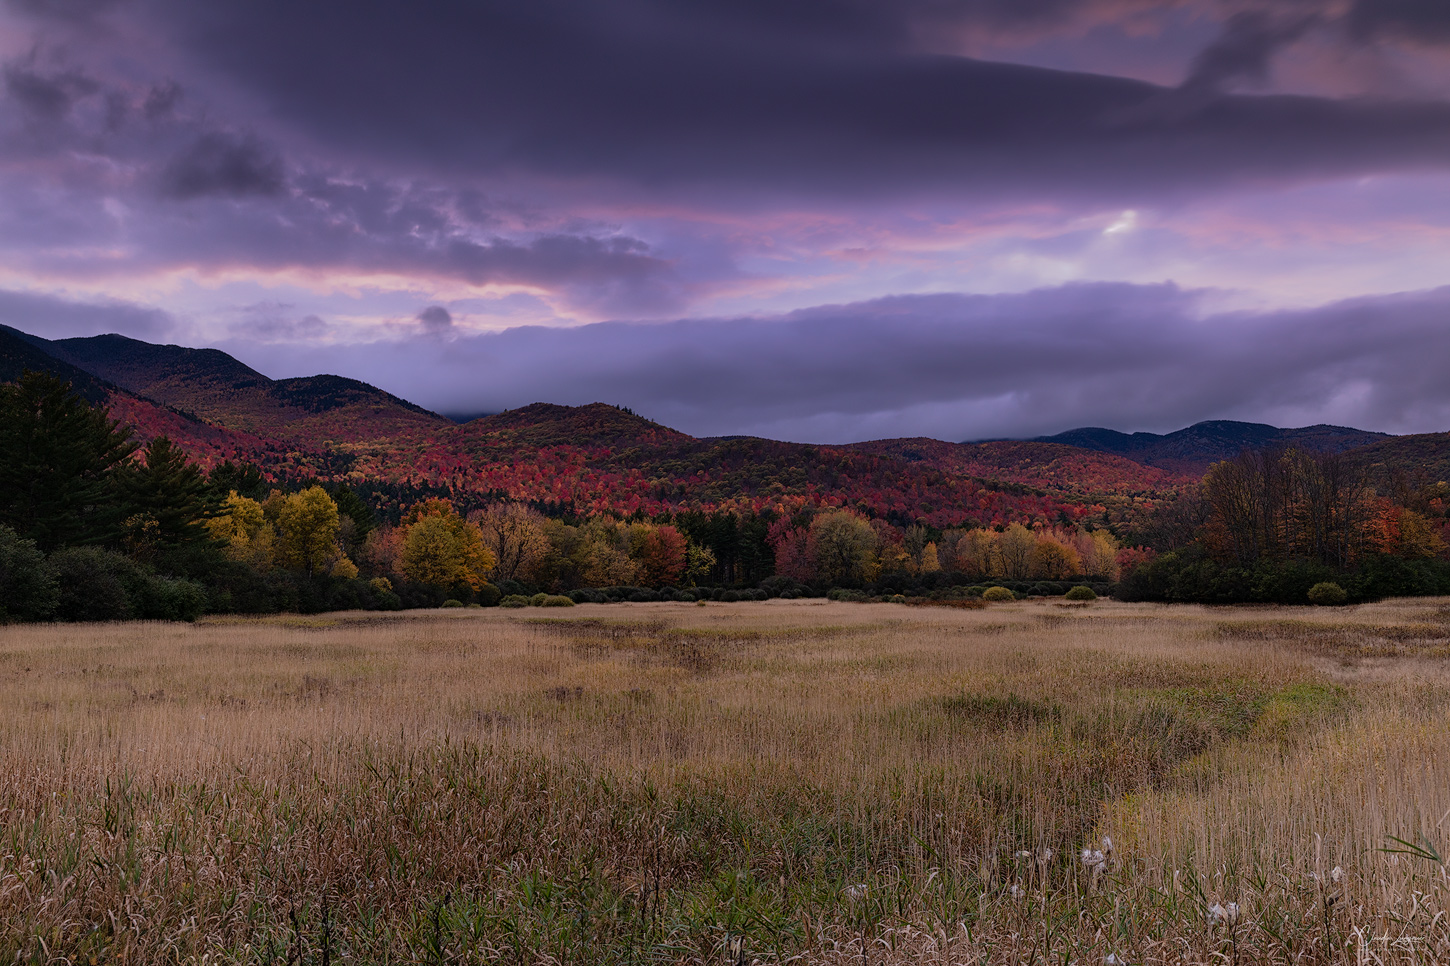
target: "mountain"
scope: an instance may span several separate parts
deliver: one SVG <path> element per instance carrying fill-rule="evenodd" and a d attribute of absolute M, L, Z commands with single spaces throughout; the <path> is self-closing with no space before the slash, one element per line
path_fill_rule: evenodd
<path fill-rule="evenodd" d="M 559 514 L 659 514 L 685 510 L 794 511 L 807 506 L 843 506 L 900 524 L 922 521 L 940 527 L 998 525 L 1014 521 L 1069 523 L 1084 519 L 1130 525 L 1195 479 L 1213 462 L 1247 449 L 1281 444 L 1348 452 L 1385 481 L 1397 476 L 1450 478 L 1450 433 L 1404 438 L 1327 425 L 1285 430 L 1262 424 L 1212 420 L 1165 435 L 1086 428 L 1039 439 L 959 443 L 917 437 L 820 446 L 746 437 L 695 438 L 616 406 L 535 404 L 457 423 L 364 383 L 332 374 L 274 381 L 219 350 L 155 345 L 115 335 L 51 341 L 0 326 L 0 380 L 13 379 L 25 368 L 44 369 L 69 380 L 90 400 L 104 403 L 143 440 L 164 433 L 205 466 L 222 459 L 250 459 L 274 478 L 348 479 L 388 518 L 424 495 L 448 495 L 466 510 L 502 496 L 550 507 Z"/>
<path fill-rule="evenodd" d="M 112 418 L 134 428 L 137 441 L 142 442 L 164 434 L 205 467 L 225 459 L 237 459 L 264 462 L 279 467 L 286 461 L 286 449 L 254 435 L 230 430 L 156 404 L 47 352 L 52 343 L 0 324 L 0 383 L 18 379 L 25 370 L 46 372 L 70 383 L 75 392 L 90 403 L 108 407 Z"/>
<path fill-rule="evenodd" d="M 446 424 L 448 420 L 361 381 L 330 375 L 272 380 L 220 350 L 153 344 L 111 334 L 51 341 L 29 336 L 29 342 L 53 357 L 133 393 L 221 427 L 310 447 L 365 443 Z"/>
<path fill-rule="evenodd" d="M 378 483 L 378 500 L 407 499 L 402 490 L 452 493 L 465 504 L 502 495 L 590 514 L 600 512 L 656 514 L 688 509 L 792 512 L 807 504 L 848 506 L 897 522 L 926 521 L 940 527 L 1002 523 L 1025 519 L 1069 521 L 1088 516 L 1122 519 L 1146 508 L 1183 482 L 1173 474 L 1119 457 L 1046 444 L 971 447 L 931 440 L 888 441 L 842 446 L 819 446 L 746 437 L 695 438 L 613 406 L 597 403 L 577 408 L 539 403 L 431 432 L 398 437 L 390 450 L 357 451 L 352 474 Z"/>
<path fill-rule="evenodd" d="M 976 443 L 953 443 L 924 438 L 906 438 L 850 444 L 849 449 L 897 457 L 910 461 L 925 461 L 948 472 L 1039 489 L 1074 494 L 1094 502 L 1113 497 L 1159 497 L 1188 482 L 1191 476 L 1138 462 L 1124 456 L 1056 442 L 999 440 Z"/>
<path fill-rule="evenodd" d="M 1283 429 L 1264 424 L 1222 420 L 1201 422 L 1169 434 L 1139 432 L 1130 434 L 1094 427 L 1076 429 L 1051 436 L 1039 437 L 1032 442 L 1055 443 L 1124 456 L 1134 461 L 1180 473 L 1199 475 L 1212 463 L 1234 457 L 1244 450 L 1281 446 L 1295 446 L 1303 449 L 1342 452 L 1392 438 L 1387 434 L 1322 424 L 1294 429 Z"/>
<path fill-rule="evenodd" d="M 25 371 L 46 372 L 71 383 L 73 390 L 80 396 L 93 404 L 105 404 L 116 387 L 80 368 L 50 355 L 42 346 L 45 341 L 0 324 L 0 383 L 16 381 Z"/>
<path fill-rule="evenodd" d="M 1349 452 L 1347 458 L 1368 471 L 1372 479 L 1382 486 L 1391 487 L 1397 484 L 1406 484 L 1416 487 L 1450 480 L 1450 433 L 1435 433 L 1390 437 Z"/>

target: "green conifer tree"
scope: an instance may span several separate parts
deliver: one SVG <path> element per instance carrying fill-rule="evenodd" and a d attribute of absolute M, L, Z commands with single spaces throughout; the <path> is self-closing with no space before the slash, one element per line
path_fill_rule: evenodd
<path fill-rule="evenodd" d="M 137 447 L 130 439 L 130 429 L 111 419 L 105 408 L 92 408 L 72 392 L 70 384 L 49 374 L 26 371 L 17 382 L 0 386 L 0 520 L 47 551 L 65 546 L 102 544 L 118 540 L 126 506 L 117 491 L 117 471 Z"/>

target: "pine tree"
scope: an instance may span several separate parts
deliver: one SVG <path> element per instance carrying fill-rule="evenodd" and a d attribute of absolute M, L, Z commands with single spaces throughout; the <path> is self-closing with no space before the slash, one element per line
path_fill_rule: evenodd
<path fill-rule="evenodd" d="M 130 430 L 111 419 L 105 408 L 92 408 L 72 392 L 70 384 L 49 374 L 26 371 L 17 382 L 0 387 L 0 520 L 48 552 L 62 546 L 102 544 L 118 539 L 126 510 L 116 488 L 117 471 L 137 448 L 130 440 Z"/>
<path fill-rule="evenodd" d="M 166 436 L 152 439 L 143 452 L 143 460 L 124 469 L 119 477 L 127 505 L 128 538 L 154 540 L 155 547 L 165 550 L 211 543 L 213 539 L 204 523 L 220 511 L 220 502 L 216 492 L 196 465 L 188 462 L 185 453 L 175 447 Z"/>

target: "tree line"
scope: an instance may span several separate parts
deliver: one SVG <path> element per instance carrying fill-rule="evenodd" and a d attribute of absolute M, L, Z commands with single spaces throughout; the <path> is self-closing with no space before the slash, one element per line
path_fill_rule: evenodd
<path fill-rule="evenodd" d="M 1353 600 L 1391 593 L 1450 592 L 1450 565 L 1444 564 L 1447 487 L 1398 484 L 1391 496 L 1380 495 L 1358 467 L 1339 455 L 1288 450 L 1248 453 L 1217 465 L 1125 542 L 1109 529 L 1038 519 L 987 527 L 938 528 L 823 502 L 786 511 L 591 515 L 516 501 L 499 492 L 482 502 L 454 502 L 447 490 L 414 496 L 388 490 L 385 508 L 374 485 L 271 478 L 256 466 L 225 461 L 205 471 L 163 436 L 138 445 L 132 431 L 49 375 L 30 373 L 0 389 L 0 620 L 144 618 L 187 619 L 203 613 L 492 604 L 550 594 L 578 601 L 796 596 L 844 590 L 859 596 L 977 594 L 992 583 L 1043 594 L 1081 581 L 1134 598 L 1168 600 L 1302 600 L 1312 584 L 1336 580 Z"/>
<path fill-rule="evenodd" d="M 1447 556 L 1446 482 L 1414 485 L 1400 476 L 1381 493 L 1364 466 L 1341 454 L 1284 448 L 1245 452 L 1211 467 L 1200 484 L 1163 509 L 1145 528 L 1144 538 L 1164 551 L 1139 561 L 1125 573 L 1119 595 L 1132 599 L 1176 601 L 1305 603 L 1311 589 L 1322 584 L 1338 589 L 1324 599 L 1351 601 L 1398 595 L 1450 593 L 1450 565 Z"/>

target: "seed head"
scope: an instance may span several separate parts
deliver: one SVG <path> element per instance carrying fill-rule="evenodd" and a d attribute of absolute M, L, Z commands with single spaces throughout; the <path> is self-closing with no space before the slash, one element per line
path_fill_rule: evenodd
<path fill-rule="evenodd" d="M 1213 925 L 1223 924 L 1233 926 L 1239 919 L 1239 905 L 1233 901 L 1225 904 L 1213 903 L 1208 909 L 1210 920 Z"/>

